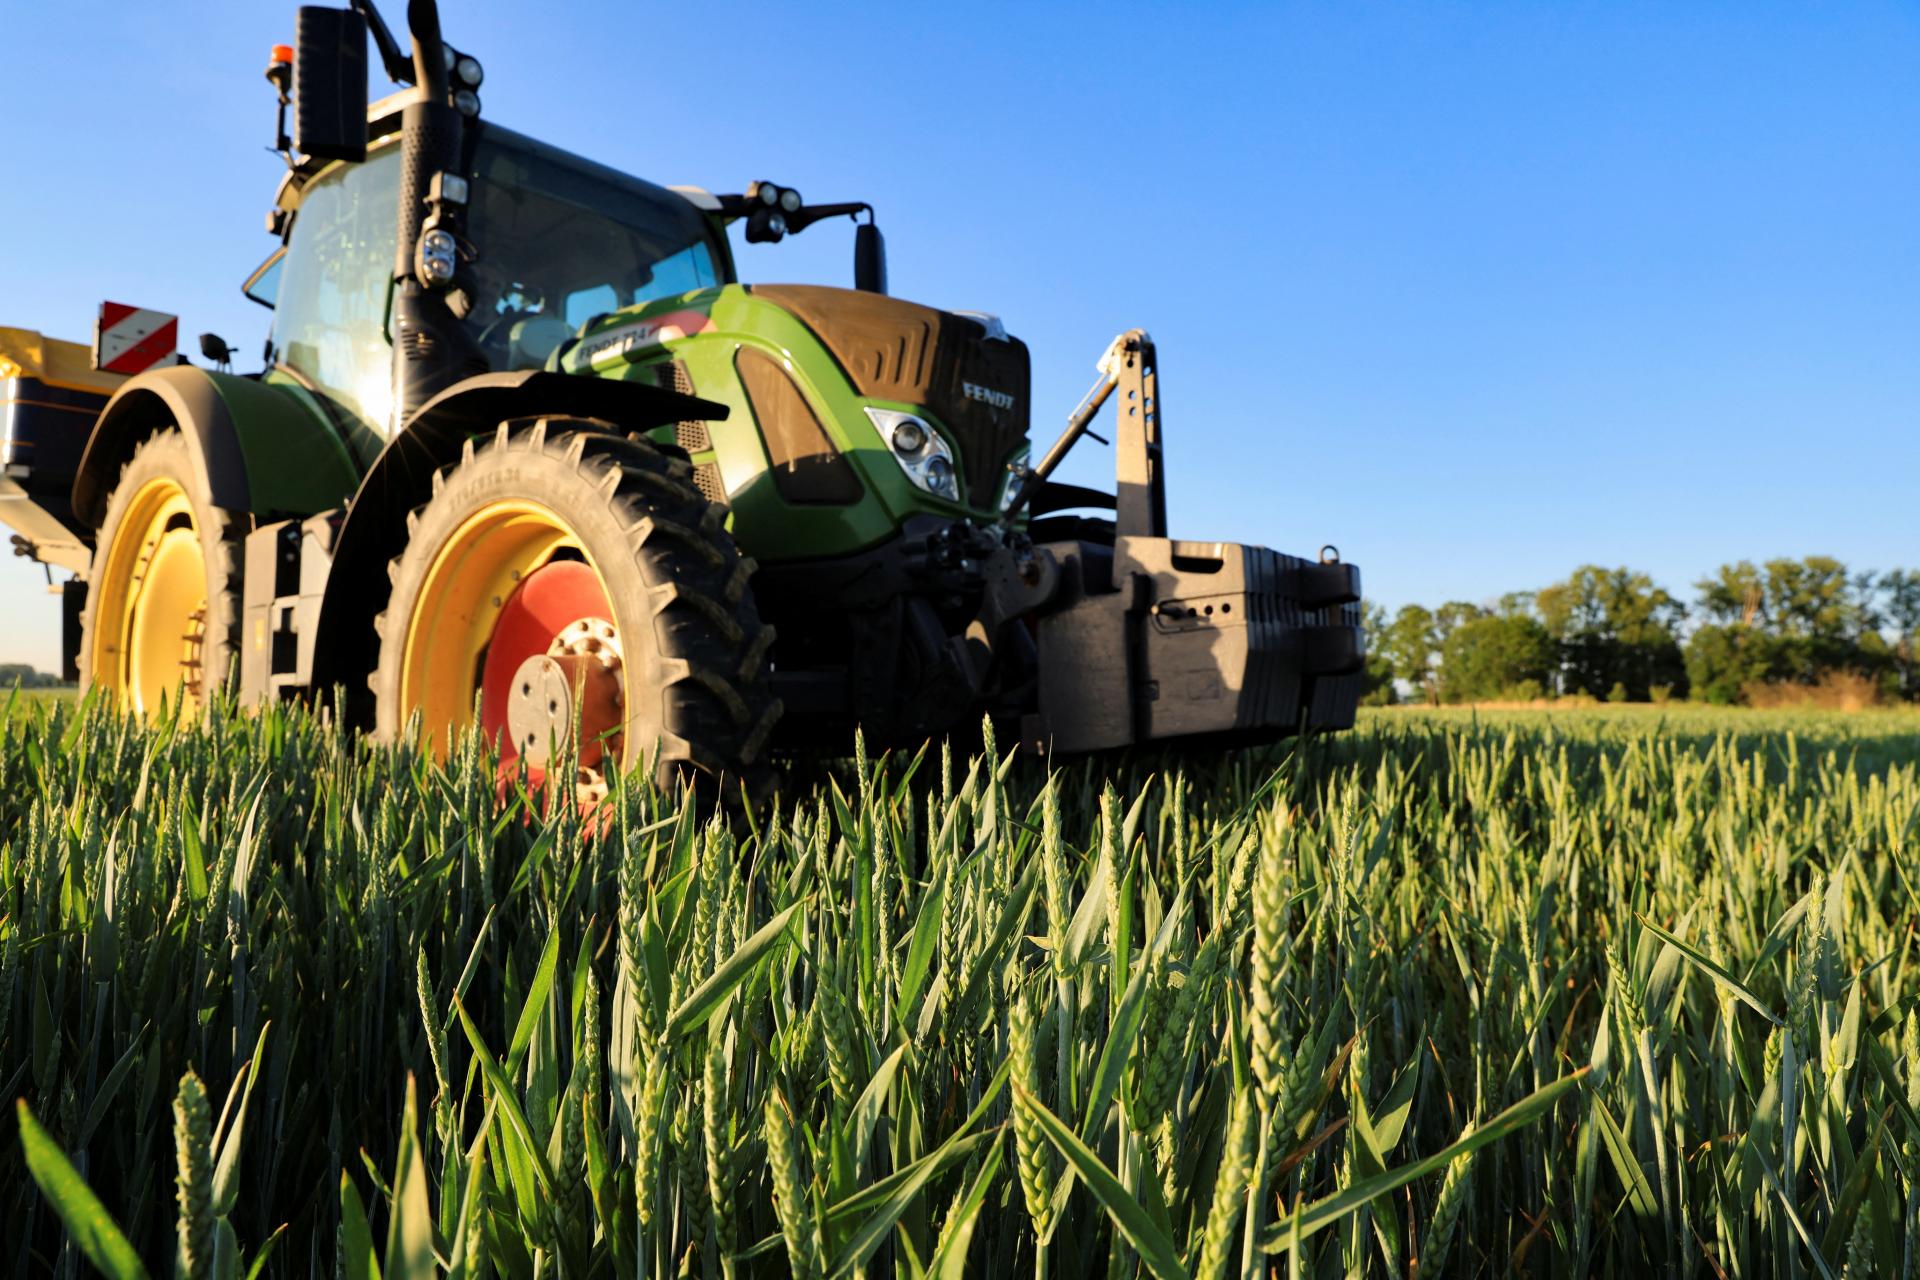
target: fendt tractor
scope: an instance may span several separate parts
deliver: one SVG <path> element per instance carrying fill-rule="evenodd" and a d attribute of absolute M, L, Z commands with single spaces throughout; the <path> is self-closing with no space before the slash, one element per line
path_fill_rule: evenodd
<path fill-rule="evenodd" d="M 409 54 L 368 0 L 343 8 L 304 7 L 270 65 L 287 168 L 266 221 L 279 245 L 243 289 L 273 312 L 263 372 L 234 375 L 226 343 L 202 337 L 211 370 L 179 360 L 120 380 L 68 345 L 13 332 L 0 503 L 22 553 L 69 569 L 66 650 L 72 672 L 134 714 L 204 706 L 223 680 L 246 702 L 312 696 L 390 741 L 416 736 L 435 752 L 475 722 L 511 764 L 541 770 L 564 749 L 591 787 L 613 762 L 676 777 L 755 779 L 781 754 L 846 748 L 857 725 L 872 743 L 910 743 L 992 721 L 1032 748 L 1072 754 L 1169 739 L 1241 744 L 1352 724 L 1362 655 L 1358 572 L 1329 547 L 1313 560 L 1242 545 L 1167 537 L 1162 407 L 1153 342 L 1137 329 L 1109 345 L 1093 389 L 1037 463 L 1029 448 L 1029 351 L 990 314 L 935 309 L 886 296 L 884 244 L 867 203 L 807 204 L 793 187 L 758 181 L 738 195 L 650 184 L 515 133 L 481 116 L 481 63 L 445 42 L 434 0 L 408 4 Z M 855 289 L 738 282 L 728 228 L 761 244 L 843 217 L 854 226 Z M 1109 495 L 1052 478 L 1106 403 L 1116 404 L 1117 491 Z M 368 106 L 369 45 L 400 91 Z"/>

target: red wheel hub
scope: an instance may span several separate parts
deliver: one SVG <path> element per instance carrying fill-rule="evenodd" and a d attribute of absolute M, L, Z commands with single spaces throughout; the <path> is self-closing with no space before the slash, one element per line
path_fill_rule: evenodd
<path fill-rule="evenodd" d="M 612 610 L 596 572 L 582 561 L 564 560 L 547 563 L 524 578 L 502 606 L 486 651 L 482 672 L 480 722 L 487 739 L 500 745 L 502 766 L 515 762 L 521 754 L 508 729 L 516 674 L 528 660 L 554 653 L 563 633 L 573 624 L 588 618 L 610 623 Z M 617 699 L 610 704 L 604 690 L 588 689 L 580 738 L 583 765 L 591 766 L 600 759 L 604 734 L 619 729 Z M 576 664 L 561 656 L 559 668 L 571 674 Z M 598 723 L 613 717 L 613 724 Z"/>

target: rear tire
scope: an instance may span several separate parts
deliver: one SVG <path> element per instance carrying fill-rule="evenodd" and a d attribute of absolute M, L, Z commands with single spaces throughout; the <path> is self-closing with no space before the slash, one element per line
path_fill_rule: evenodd
<path fill-rule="evenodd" d="M 227 684 L 239 643 L 244 542 L 252 517 L 215 507 L 207 480 L 180 429 L 167 428 L 141 442 L 125 466 L 109 498 L 89 572 L 78 665 L 81 688 L 104 687 L 122 711 L 150 717 L 185 693 L 190 710 L 205 708 L 213 692 Z"/>
<path fill-rule="evenodd" d="M 592 423 L 563 419 L 502 424 L 490 442 L 468 442 L 460 462 L 436 474 L 432 499 L 409 515 L 409 542 L 388 569 L 393 591 L 376 623 L 381 651 L 370 684 L 376 700 L 376 731 L 389 742 L 403 738 L 416 714 L 425 743 L 443 753 L 451 730 L 471 728 L 478 701 L 483 729 L 496 736 L 508 762 L 519 754 L 504 727 L 497 669 L 518 660 L 528 626 L 511 635 L 501 626 L 536 575 L 566 561 L 583 561 L 598 577 L 600 599 L 616 634 L 621 695 L 617 749 L 625 769 L 647 767 L 658 784 L 670 787 L 689 777 L 757 789 L 768 777 L 766 744 L 781 707 L 769 691 L 765 665 L 774 632 L 760 620 L 749 583 L 755 563 L 740 556 L 724 526 L 725 509 L 702 498 L 684 461 L 668 457 L 643 438 L 618 436 Z"/>

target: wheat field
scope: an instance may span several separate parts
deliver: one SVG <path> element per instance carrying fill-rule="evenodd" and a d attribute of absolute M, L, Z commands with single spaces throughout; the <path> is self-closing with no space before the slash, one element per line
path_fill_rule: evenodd
<path fill-rule="evenodd" d="M 0 1269 L 13 1275 L 646 1276 L 1913 1276 L 1920 1195 L 1920 1024 L 1916 1019 L 1914 829 L 1920 810 L 1920 718 L 1778 712 L 1376 713 L 1352 733 L 1277 751 L 1069 763 L 1052 770 L 994 746 L 856 758 L 792 775 L 772 805 L 720 814 L 629 784 L 589 818 L 497 784 L 492 762 L 471 742 L 444 765 L 362 742 L 299 710 L 139 727 L 85 705 L 39 701 L 0 718 L 0 1078 L 18 1103 L 0 1136 Z"/>

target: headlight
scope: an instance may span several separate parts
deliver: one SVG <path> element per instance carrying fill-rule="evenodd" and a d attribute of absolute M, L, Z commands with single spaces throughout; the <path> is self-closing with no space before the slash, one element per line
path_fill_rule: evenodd
<path fill-rule="evenodd" d="M 948 501 L 960 502 L 959 482 L 950 447 L 943 437 L 917 416 L 907 412 L 868 407 L 866 411 L 881 440 L 889 446 L 889 452 L 910 481 L 919 489 Z"/>
<path fill-rule="evenodd" d="M 476 117 L 479 113 L 481 104 L 478 95 L 470 89 L 463 88 L 456 91 L 453 96 L 455 106 L 463 115 L 469 118 Z"/>
<path fill-rule="evenodd" d="M 472 56 L 462 56 L 457 61 L 455 71 L 461 81 L 469 88 L 476 89 L 483 83 L 484 73 L 481 64 Z"/>
<path fill-rule="evenodd" d="M 937 495 L 947 499 L 957 501 L 958 496 L 956 475 L 951 461 L 945 457 L 934 457 L 926 464 L 925 473 L 928 488 Z"/>
<path fill-rule="evenodd" d="M 902 421 L 895 426 L 891 443 L 896 450 L 903 454 L 916 454 L 925 446 L 928 437 L 925 428 L 916 420 L 908 419 Z"/>

